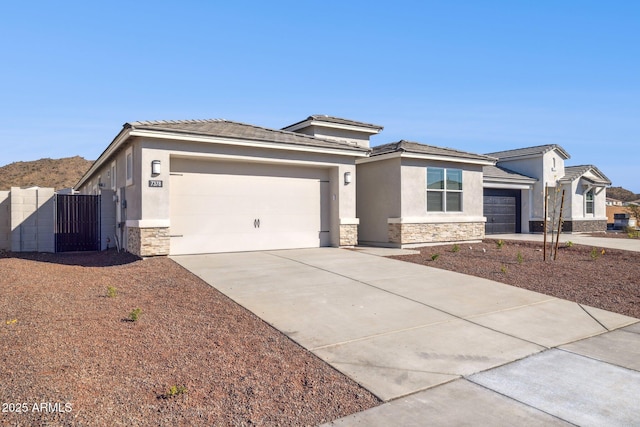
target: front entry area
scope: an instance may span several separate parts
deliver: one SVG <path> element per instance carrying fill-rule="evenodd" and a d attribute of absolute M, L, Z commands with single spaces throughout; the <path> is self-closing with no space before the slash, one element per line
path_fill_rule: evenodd
<path fill-rule="evenodd" d="M 485 188 L 483 196 L 483 214 L 487 219 L 485 226 L 485 234 L 496 234 L 521 233 L 521 190 L 511 189 L 501 189 Z"/>
<path fill-rule="evenodd" d="M 171 255 L 320 247 L 330 245 L 330 190 L 328 169 L 240 162 L 226 162 L 176 158 L 171 161 L 170 191 Z"/>

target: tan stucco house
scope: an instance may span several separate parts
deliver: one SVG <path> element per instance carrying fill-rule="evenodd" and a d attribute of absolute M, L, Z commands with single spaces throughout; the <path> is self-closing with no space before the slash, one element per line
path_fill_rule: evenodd
<path fill-rule="evenodd" d="M 425 243 L 483 239 L 485 222 L 483 214 L 483 167 L 493 165 L 496 160 L 488 156 L 401 140 L 397 142 L 373 147 L 369 157 L 357 159 L 357 213 L 360 223 L 358 231 L 359 243 L 387 246 L 402 247 Z"/>
<path fill-rule="evenodd" d="M 611 182 L 594 166 L 564 167 L 569 156 L 559 145 L 543 146 L 486 154 L 478 154 L 406 141 L 370 147 L 370 137 L 382 131 L 382 126 L 324 115 L 315 115 L 278 130 L 225 120 L 148 121 L 127 123 L 75 187 L 82 194 L 102 195 L 102 248 L 115 245 L 141 256 L 189 254 L 367 244 L 400 247 L 435 242 L 477 240 L 496 232 L 541 232 L 544 185 L 567 189 L 565 231 L 606 230 L 605 189 Z"/>
<path fill-rule="evenodd" d="M 324 116 L 312 116 L 291 126 L 297 131 L 270 129 L 224 120 L 128 122 L 75 187 L 83 194 L 103 194 L 103 203 L 112 203 L 114 222 L 112 226 L 113 242 L 140 256 L 355 245 L 357 241 L 356 190 L 356 160 L 368 156 L 369 136 L 378 133 L 383 127 L 370 124 Z"/>

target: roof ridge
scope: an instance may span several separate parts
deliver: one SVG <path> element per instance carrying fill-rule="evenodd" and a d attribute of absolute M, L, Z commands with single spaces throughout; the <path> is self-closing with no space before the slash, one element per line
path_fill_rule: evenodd
<path fill-rule="evenodd" d="M 204 123 L 219 122 L 228 121 L 221 118 L 212 118 L 210 119 L 195 119 L 173 120 L 146 120 L 140 121 L 128 122 L 128 124 L 133 125 L 145 125 L 166 124 L 177 124 L 200 123 Z"/>

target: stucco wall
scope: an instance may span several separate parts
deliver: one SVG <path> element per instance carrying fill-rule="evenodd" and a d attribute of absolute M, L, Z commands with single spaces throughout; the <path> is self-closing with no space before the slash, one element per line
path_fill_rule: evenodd
<path fill-rule="evenodd" d="M 443 216 L 450 218 L 461 217 L 459 222 L 465 222 L 464 217 L 483 217 L 483 181 L 482 166 L 458 163 L 423 160 L 403 158 L 401 173 L 401 207 L 400 218 L 417 217 L 432 218 L 436 221 Z M 443 213 L 426 211 L 426 167 L 454 168 L 463 170 L 463 191 L 462 212 L 449 212 Z"/>
<path fill-rule="evenodd" d="M 357 215 L 360 220 L 358 231 L 358 240 L 362 243 L 388 243 L 388 218 L 401 217 L 401 194 L 400 190 L 401 184 L 401 166 L 400 157 L 373 162 L 362 163 L 357 165 Z"/>
<path fill-rule="evenodd" d="M 359 242 L 364 243 L 390 245 L 453 240 L 469 240 L 482 238 L 484 234 L 482 166 L 451 162 L 396 157 L 377 161 L 362 162 L 358 164 L 358 215 L 360 219 Z M 427 212 L 426 197 L 426 167 L 437 167 L 461 169 L 463 173 L 463 212 Z"/>

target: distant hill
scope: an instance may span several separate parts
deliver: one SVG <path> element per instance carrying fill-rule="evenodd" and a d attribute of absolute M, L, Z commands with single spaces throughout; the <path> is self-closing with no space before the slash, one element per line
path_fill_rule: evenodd
<path fill-rule="evenodd" d="M 622 201 L 634 201 L 640 199 L 640 195 L 634 193 L 621 187 L 611 187 L 606 189 L 606 193 L 607 197 L 608 197 Z"/>
<path fill-rule="evenodd" d="M 11 186 L 22 187 L 32 186 L 47 187 L 52 187 L 59 189 L 71 187 L 75 185 L 94 162 L 79 156 L 72 157 L 58 159 L 44 158 L 36 161 L 16 162 L 0 167 L 0 190 L 9 190 Z"/>

